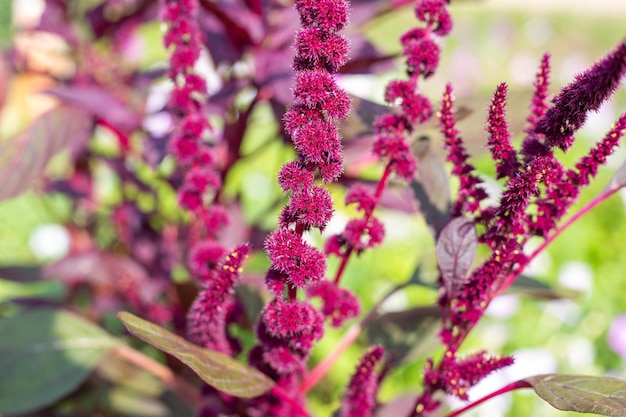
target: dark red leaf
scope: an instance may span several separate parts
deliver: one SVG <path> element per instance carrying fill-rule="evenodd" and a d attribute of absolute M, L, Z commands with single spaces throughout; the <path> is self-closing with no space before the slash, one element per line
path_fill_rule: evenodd
<path fill-rule="evenodd" d="M 450 221 L 443 229 L 436 245 L 436 252 L 439 269 L 445 286 L 449 295 L 454 294 L 462 285 L 475 257 L 477 246 L 477 237 L 473 221 L 462 217 L 457 217 Z"/>

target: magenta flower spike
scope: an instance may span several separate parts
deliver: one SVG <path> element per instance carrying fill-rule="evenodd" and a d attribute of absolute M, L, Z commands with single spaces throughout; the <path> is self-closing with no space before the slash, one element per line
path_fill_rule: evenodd
<path fill-rule="evenodd" d="M 621 79 L 626 73 L 626 40 L 620 43 L 614 51 L 583 73 L 577 76 L 574 82 L 563 88 L 553 101 L 553 105 L 537 123 L 534 131 L 545 136 L 546 144 L 552 147 L 557 146 L 565 151 L 570 147 L 573 140 L 572 134 L 583 125 L 590 111 L 597 111 L 601 105 L 611 96 L 618 86 Z"/>
<path fill-rule="evenodd" d="M 211 277 L 204 282 L 203 287 L 191 307 L 187 315 L 187 333 L 189 340 L 203 347 L 213 349 L 229 355 L 236 354 L 238 346 L 228 337 L 226 317 L 235 307 L 235 301 L 232 296 L 234 286 L 242 270 L 241 267 L 249 251 L 249 246 L 244 244 L 225 256 L 213 273 Z M 212 254 L 213 250 L 203 247 L 196 250 L 196 257 L 200 251 L 204 254 Z"/>
<path fill-rule="evenodd" d="M 341 409 L 341 417 L 373 417 L 373 409 L 376 404 L 376 395 L 378 391 L 378 378 L 375 372 L 375 369 L 382 359 L 384 352 L 383 347 L 376 346 L 369 349 L 360 360 L 354 373 L 351 378 L 346 392 L 342 400 Z"/>
<path fill-rule="evenodd" d="M 520 165 L 517 159 L 517 153 L 512 147 L 510 139 L 511 135 L 508 128 L 508 124 L 506 118 L 506 107 L 507 85 L 503 83 L 498 86 L 489 109 L 489 114 L 487 122 L 487 131 L 490 135 L 487 143 L 489 147 L 496 165 L 496 178 L 512 177 L 518 172 Z"/>

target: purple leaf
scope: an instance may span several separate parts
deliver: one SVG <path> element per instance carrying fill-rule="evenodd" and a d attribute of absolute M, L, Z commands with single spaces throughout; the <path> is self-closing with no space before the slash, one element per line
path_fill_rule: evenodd
<path fill-rule="evenodd" d="M 138 128 L 142 122 L 143 115 L 131 109 L 124 103 L 109 92 L 95 85 L 88 85 L 80 86 L 75 85 L 71 86 L 60 86 L 44 91 L 52 95 L 65 102 L 76 106 L 91 113 L 96 116 L 107 121 L 118 129 L 124 132 L 129 132 Z"/>
<path fill-rule="evenodd" d="M 275 384 L 272 380 L 256 369 L 249 367 L 234 359 L 219 352 L 199 347 L 172 333 L 167 330 L 127 312 L 119 312 L 118 317 L 133 335 L 159 349 L 175 357 L 188 366 L 205 382 L 216 389 L 226 394 L 242 398 L 251 398 L 261 395 L 269 390 Z"/>
<path fill-rule="evenodd" d="M 582 413 L 589 413 L 613 417 L 623 417 L 626 409 L 626 381 L 614 378 L 577 375 L 546 374 L 527 378 L 521 381 L 528 383 L 540 397 L 557 409 L 564 411 L 572 411 Z"/>
<path fill-rule="evenodd" d="M 91 135 L 93 121 L 89 114 L 77 108 L 66 106 L 60 106 L 45 113 L 37 119 L 23 132 L 0 144 L 0 200 L 11 198 L 16 196 L 27 190 L 30 185 L 42 174 L 49 161 L 58 153 L 64 149 L 71 148 L 73 154 L 82 148 Z"/>
<path fill-rule="evenodd" d="M 108 288 L 112 290 L 118 290 L 124 287 L 131 287 L 135 289 L 140 300 L 147 304 L 154 303 L 161 293 L 161 286 L 159 282 L 151 279 L 142 265 L 127 257 L 94 250 L 70 255 L 43 268 L 42 275 L 47 278 L 52 278 L 71 282 L 75 281 L 84 282 L 100 288 Z"/>
<path fill-rule="evenodd" d="M 453 297 L 456 292 L 462 285 L 475 257 L 477 246 L 477 237 L 473 221 L 463 217 L 457 217 L 450 221 L 443 229 L 436 245 L 436 253 L 439 268 L 443 282 L 449 297 Z"/>

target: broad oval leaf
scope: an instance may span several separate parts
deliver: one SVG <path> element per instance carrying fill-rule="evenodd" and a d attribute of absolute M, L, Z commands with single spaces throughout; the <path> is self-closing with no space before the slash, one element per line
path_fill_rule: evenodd
<path fill-rule="evenodd" d="M 545 374 L 527 378 L 523 380 L 531 385 L 535 392 L 543 399 L 555 408 L 565 411 L 573 411 L 583 413 L 590 413 L 613 417 L 626 417 L 626 381 L 609 377 L 574 375 Z"/>
<path fill-rule="evenodd" d="M 76 389 L 85 379 L 101 358 L 117 342 L 106 331 L 74 314 L 61 310 L 42 309 L 28 312 L 14 317 L 0 319 L 0 390 L 0 413 L 20 413 L 35 410 L 51 404 Z"/>
<path fill-rule="evenodd" d="M 144 320 L 128 312 L 119 312 L 118 317 L 124 324 L 131 334 L 159 349 L 175 357 L 184 363 L 197 373 L 202 380 L 216 389 L 233 396 L 244 398 L 252 398 L 261 395 L 269 390 L 275 384 L 272 380 L 262 373 L 241 363 L 230 357 L 218 352 L 199 347 L 159 326 Z"/>
<path fill-rule="evenodd" d="M 451 220 L 443 229 L 436 245 L 436 252 L 438 264 L 447 293 L 451 296 L 463 285 L 466 276 L 474 260 L 477 248 L 477 237 L 473 221 L 462 217 L 458 217 Z"/>
<path fill-rule="evenodd" d="M 0 201 L 17 196 L 26 190 L 43 172 L 48 163 L 57 153 L 66 148 L 80 149 L 89 138 L 91 134 L 92 118 L 82 110 L 66 106 L 60 106 L 45 113 L 33 122 L 31 126 L 21 133 L 0 143 Z"/>

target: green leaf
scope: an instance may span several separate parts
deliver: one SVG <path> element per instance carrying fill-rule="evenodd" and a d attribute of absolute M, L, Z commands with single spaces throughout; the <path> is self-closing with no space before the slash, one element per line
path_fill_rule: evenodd
<path fill-rule="evenodd" d="M 227 394 L 243 398 L 251 398 L 261 395 L 269 390 L 275 384 L 272 380 L 257 370 L 249 367 L 219 352 L 209 350 L 197 346 L 172 333 L 167 330 L 127 312 L 120 312 L 117 316 L 131 333 L 142 340 L 175 357 L 184 363 L 197 373 L 207 384 Z"/>
<path fill-rule="evenodd" d="M 65 295 L 65 288 L 63 283 L 51 281 L 39 281 L 23 283 L 0 279 L 0 302 L 3 302 L 18 298 L 28 298 L 47 299 L 61 301 Z"/>
<path fill-rule="evenodd" d="M 441 315 L 439 307 L 433 306 L 424 307 L 420 306 L 397 312 L 392 312 L 381 315 L 372 321 L 367 328 L 367 333 L 371 344 L 381 344 L 395 363 L 406 362 L 422 356 L 431 350 L 438 342 L 436 335 L 439 328 Z"/>
<path fill-rule="evenodd" d="M 573 375 L 546 374 L 530 377 L 523 380 L 531 385 L 539 396 L 554 407 L 560 410 L 595 414 L 613 417 L 624 417 L 626 413 L 626 381 L 608 377 Z"/>
<path fill-rule="evenodd" d="M 78 387 L 85 379 L 103 355 L 116 343 L 114 339 L 99 327 L 71 313 L 61 310 L 42 309 L 28 312 L 14 317 L 0 319 L 0 398 L 0 412 L 13 413 L 35 410 L 53 403 Z"/>

